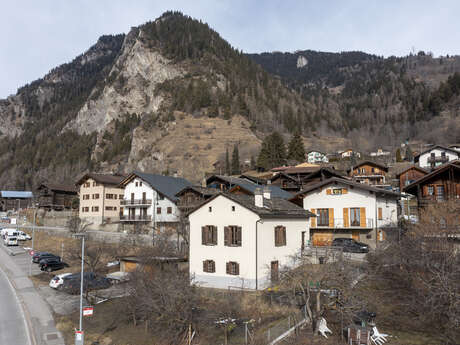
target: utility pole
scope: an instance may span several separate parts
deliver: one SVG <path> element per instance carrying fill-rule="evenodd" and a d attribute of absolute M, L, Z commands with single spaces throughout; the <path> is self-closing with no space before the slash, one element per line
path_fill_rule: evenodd
<path fill-rule="evenodd" d="M 34 245 L 35 233 L 35 229 L 36 215 L 37 205 L 35 205 L 34 210 L 33 216 L 32 231 L 32 250 L 31 248 L 32 256 L 34 253 Z M 29 265 L 29 276 L 31 275 L 32 261 L 32 259 Z"/>

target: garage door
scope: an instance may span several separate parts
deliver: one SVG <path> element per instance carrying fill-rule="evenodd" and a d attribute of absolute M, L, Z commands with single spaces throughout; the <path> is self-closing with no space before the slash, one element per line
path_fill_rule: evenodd
<path fill-rule="evenodd" d="M 332 232 L 328 231 L 323 231 L 325 232 L 314 232 L 313 235 L 312 241 L 314 246 L 329 246 L 332 244 L 333 236 Z"/>

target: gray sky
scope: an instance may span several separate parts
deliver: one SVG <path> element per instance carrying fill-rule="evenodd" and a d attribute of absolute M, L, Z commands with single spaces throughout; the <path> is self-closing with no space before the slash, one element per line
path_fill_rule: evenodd
<path fill-rule="evenodd" d="M 177 10 L 208 23 L 235 47 L 246 52 L 313 50 L 338 52 L 352 50 L 359 50 L 379 55 L 407 55 L 412 49 L 430 51 L 435 55 L 460 54 L 460 22 L 457 17 L 460 12 L 460 1 L 407 0 L 403 1 L 387 0 L 286 0 L 282 1 L 268 0 L 171 0 L 167 1 L 151 0 L 3 0 L 0 13 L 0 30 L 2 34 L 0 54 L 0 99 L 16 92 L 17 88 L 44 75 L 52 68 L 69 61 L 89 48 L 103 34 L 127 33 L 130 28 L 156 18 L 168 9 Z"/>

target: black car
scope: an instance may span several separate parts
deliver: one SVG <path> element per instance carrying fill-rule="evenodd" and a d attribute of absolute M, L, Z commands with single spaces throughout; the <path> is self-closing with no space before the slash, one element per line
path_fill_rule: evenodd
<path fill-rule="evenodd" d="M 83 287 L 85 293 L 88 290 L 96 290 L 105 289 L 111 286 L 110 280 L 104 277 L 99 276 L 92 272 L 85 272 L 84 274 Z M 79 294 L 81 287 L 81 277 L 79 273 L 66 278 L 63 283 L 61 289 L 66 292 L 70 294 Z"/>
<path fill-rule="evenodd" d="M 50 272 L 54 271 L 59 270 L 65 267 L 68 267 L 68 265 L 60 260 L 54 259 L 48 259 L 46 260 L 42 260 L 39 265 L 41 270 L 44 271 Z"/>
<path fill-rule="evenodd" d="M 51 258 L 49 257 L 55 258 L 59 258 L 60 260 L 60 257 L 48 252 L 36 252 L 32 257 L 32 262 L 35 263 L 39 263 L 42 259 L 47 258 Z"/>
<path fill-rule="evenodd" d="M 337 238 L 332 241 L 332 246 L 338 247 L 342 247 L 344 252 L 363 253 L 368 253 L 369 251 L 369 247 L 367 244 L 359 242 L 351 238 Z"/>
<path fill-rule="evenodd" d="M 54 255 L 52 256 L 48 256 L 42 257 L 39 261 L 39 265 L 41 265 L 50 261 L 61 261 L 61 258 L 58 256 L 54 256 Z"/>

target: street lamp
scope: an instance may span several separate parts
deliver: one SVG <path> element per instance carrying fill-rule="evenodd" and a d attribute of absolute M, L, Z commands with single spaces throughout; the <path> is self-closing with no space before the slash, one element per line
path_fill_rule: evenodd
<path fill-rule="evenodd" d="M 35 232 L 36 214 L 37 208 L 39 204 L 38 203 L 34 205 L 34 210 L 32 228 L 32 247 L 31 252 L 33 256 L 34 250 L 34 246 Z M 29 265 L 29 276 L 31 275 L 32 259 Z"/>
<path fill-rule="evenodd" d="M 86 234 L 84 233 L 77 233 L 73 235 L 78 238 L 79 237 L 83 238 L 82 239 L 82 243 L 81 262 L 81 274 L 80 295 L 80 303 L 79 324 L 79 330 L 75 335 L 75 345 L 84 345 L 84 335 L 82 327 L 82 318 L 83 300 L 84 268 L 84 258 L 85 238 Z"/>

